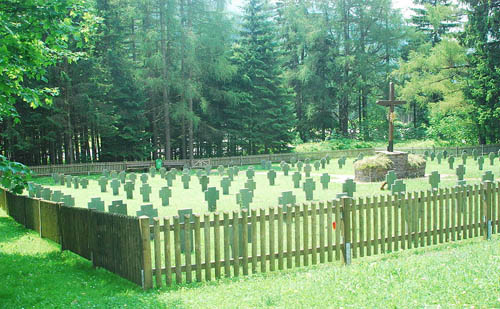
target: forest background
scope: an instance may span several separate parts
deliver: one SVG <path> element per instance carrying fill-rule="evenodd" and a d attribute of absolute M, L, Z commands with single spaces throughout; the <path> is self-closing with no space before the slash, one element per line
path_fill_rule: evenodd
<path fill-rule="evenodd" d="M 397 97 L 409 103 L 397 109 L 396 140 L 427 139 L 446 145 L 499 143 L 500 137 L 500 2 L 492 0 L 415 0 L 417 6 L 404 18 L 400 10 L 394 9 L 390 0 L 280 1 L 248 0 L 239 14 L 231 13 L 225 0 L 5 0 L 0 2 L 0 150 L 6 158 L 30 165 L 100 161 L 140 160 L 162 158 L 170 159 L 285 152 L 302 143 L 328 140 L 338 146 L 362 147 L 387 138 L 387 110 L 374 102 L 387 97 L 388 81 L 395 81 Z"/>

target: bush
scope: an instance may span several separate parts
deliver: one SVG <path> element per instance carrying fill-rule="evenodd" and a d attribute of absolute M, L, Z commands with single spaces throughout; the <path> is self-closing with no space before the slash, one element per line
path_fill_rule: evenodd
<path fill-rule="evenodd" d="M 387 156 L 383 155 L 378 155 L 374 156 L 371 156 L 355 162 L 354 165 L 355 169 L 358 170 L 372 169 L 377 170 L 388 170 L 392 168 L 393 164 L 392 162 Z"/>
<path fill-rule="evenodd" d="M 418 155 L 410 154 L 408 156 L 408 163 L 411 168 L 417 168 L 421 167 L 426 164 L 426 160 L 422 157 Z"/>

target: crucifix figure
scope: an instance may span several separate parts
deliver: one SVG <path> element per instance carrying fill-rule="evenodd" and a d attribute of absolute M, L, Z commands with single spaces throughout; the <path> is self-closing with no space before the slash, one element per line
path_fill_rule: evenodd
<path fill-rule="evenodd" d="M 401 105 L 406 103 L 406 101 L 398 101 L 394 99 L 394 86 L 392 82 L 390 82 L 389 93 L 389 100 L 381 100 L 377 101 L 377 104 L 383 106 L 389 107 L 389 113 L 388 117 L 389 123 L 389 142 L 387 150 L 389 152 L 393 152 L 393 142 L 394 120 L 395 116 L 394 111 L 394 106 L 397 105 Z"/>

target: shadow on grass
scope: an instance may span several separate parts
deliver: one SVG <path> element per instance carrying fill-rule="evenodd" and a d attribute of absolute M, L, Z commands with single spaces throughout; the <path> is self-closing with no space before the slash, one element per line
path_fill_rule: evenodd
<path fill-rule="evenodd" d="M 30 233 L 30 232 L 21 225 L 15 222 L 12 218 L 0 215 L 0 243 L 11 242 L 9 241 L 14 241 Z"/>

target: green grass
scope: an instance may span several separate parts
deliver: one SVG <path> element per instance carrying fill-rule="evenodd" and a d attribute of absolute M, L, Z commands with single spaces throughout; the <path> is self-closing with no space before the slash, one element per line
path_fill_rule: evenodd
<path fill-rule="evenodd" d="M 172 216 L 177 214 L 178 209 L 191 208 L 195 213 L 203 214 L 209 211 L 197 177 L 193 175 L 191 179 L 190 189 L 184 190 L 179 174 L 173 184 L 170 205 L 162 208 L 158 193 L 161 187 L 166 186 L 166 182 L 157 174 L 155 178 L 150 178 L 148 183 L 152 186 L 151 203 L 159 212 L 159 216 Z M 48 177 L 36 178 L 35 181 L 44 185 L 50 186 L 52 190 L 59 190 L 66 194 L 70 194 L 75 198 L 76 206 L 85 208 L 92 197 L 101 197 L 105 202 L 106 209 L 114 200 L 121 200 L 127 204 L 129 214 L 134 215 L 141 205 L 146 204 L 142 202 L 142 197 L 139 193 L 140 180 L 136 180 L 136 187 L 133 200 L 127 200 L 122 185 L 118 196 L 113 196 L 108 184 L 108 192 L 102 194 L 96 180 L 99 176 L 94 174 L 87 189 L 75 189 L 62 186 L 55 186 L 52 179 Z M 276 186 L 269 186 L 265 172 L 257 167 L 255 178 L 257 186 L 251 208 L 265 208 L 278 205 L 278 200 L 283 191 L 293 191 L 298 203 L 306 202 L 305 193 L 302 188 L 294 189 L 291 175 L 296 168 L 292 169 L 289 176 L 284 176 L 281 171 L 277 172 Z M 316 189 L 314 193 L 314 201 L 324 201 L 333 199 L 338 193 L 342 192 L 342 183 L 348 178 L 354 178 L 353 159 L 348 159 L 345 167 L 338 169 L 337 160 L 332 160 L 324 170 L 317 171 L 313 169 L 312 176 L 316 183 Z M 241 171 L 232 184 L 229 191 L 230 195 L 223 195 L 220 185 L 221 178 L 214 169 L 210 178 L 209 187 L 214 186 L 220 191 L 220 198 L 217 203 L 217 211 L 230 211 L 240 209 L 236 201 L 236 194 L 243 188 L 246 181 L 245 171 Z M 479 171 L 477 163 L 470 156 L 467 161 L 465 178 L 468 184 L 479 184 L 481 176 L 486 170 L 492 170 L 498 180 L 500 173 L 500 162 L 498 157 L 495 161 L 496 166 L 490 166 L 489 159 L 485 160 L 483 171 Z M 428 158 L 426 170 L 427 175 L 436 169 L 441 175 L 441 187 L 451 187 L 456 185 L 457 180 L 454 169 L 449 169 L 448 164 L 444 159 L 440 166 L 436 160 L 432 161 Z M 389 194 L 388 190 L 380 191 L 381 182 L 373 183 L 357 183 L 357 191 L 354 198 Z M 430 189 L 428 177 L 404 180 L 408 192 L 426 190 Z M 330 173 L 331 181 L 327 190 L 323 190 L 320 181 L 321 173 Z M 455 168 L 463 161 L 459 158 L 455 159 Z M 273 168 L 278 170 L 279 166 L 275 164 Z M 306 179 L 303 173 L 302 182 Z"/>
<path fill-rule="evenodd" d="M 387 140 L 373 141 L 366 142 L 349 139 L 341 139 L 339 140 L 332 140 L 317 142 L 302 143 L 294 146 L 294 152 L 308 152 L 327 151 L 344 149 L 363 148 L 387 148 Z M 433 140 L 395 140 L 394 143 L 395 149 L 402 148 L 426 148 L 439 147 L 444 144 Z"/>
<path fill-rule="evenodd" d="M 68 252 L 61 252 L 55 243 L 38 237 L 36 233 L 26 230 L 0 211 L 0 276 L 2 284 L 0 291 L 0 308 L 36 307 L 41 308 L 91 307 L 104 308 L 124 307 L 153 308 L 229 308 L 272 307 L 288 308 L 315 307 L 409 308 L 430 306 L 435 307 L 473 307 L 494 308 L 500 306 L 500 237 L 496 234 L 490 242 L 478 238 L 454 243 L 387 254 L 378 256 L 355 259 L 350 267 L 344 267 L 337 262 L 279 272 L 255 275 L 212 282 L 188 284 L 144 292 L 137 286 L 102 269 L 93 269 L 90 262 Z"/>

